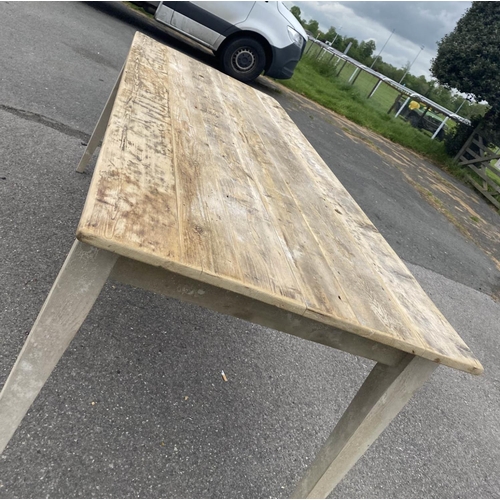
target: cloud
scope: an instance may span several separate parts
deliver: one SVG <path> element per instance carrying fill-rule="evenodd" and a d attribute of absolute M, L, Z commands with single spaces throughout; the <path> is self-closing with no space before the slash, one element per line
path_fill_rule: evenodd
<path fill-rule="evenodd" d="M 359 1 L 347 2 L 294 1 L 286 2 L 288 6 L 297 5 L 301 10 L 303 19 L 316 19 L 319 23 L 320 29 L 326 31 L 332 25 L 344 36 L 351 36 L 361 40 L 374 39 L 377 46 L 377 54 L 395 28 L 395 32 L 382 53 L 382 59 L 400 68 L 419 54 L 411 72 L 416 75 L 424 74 L 427 78 L 431 77 L 429 70 L 431 60 L 436 54 L 438 41 L 446 34 L 452 31 L 460 18 L 470 6 L 472 2 L 434 2 L 416 1 L 412 2 L 390 1 Z M 426 46 L 419 55 L 421 45 Z"/>
<path fill-rule="evenodd" d="M 355 13 L 357 17 L 375 21 L 380 25 L 390 30 L 395 28 L 400 35 L 418 45 L 424 45 L 436 51 L 436 42 L 440 40 L 444 34 L 453 30 L 459 18 L 471 4 L 467 2 L 396 2 L 378 1 L 374 2 L 341 2 Z"/>

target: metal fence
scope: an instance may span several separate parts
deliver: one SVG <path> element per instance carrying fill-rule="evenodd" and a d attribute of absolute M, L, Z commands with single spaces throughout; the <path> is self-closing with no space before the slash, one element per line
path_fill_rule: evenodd
<path fill-rule="evenodd" d="M 335 68 L 335 75 L 348 84 L 354 85 L 356 83 L 361 93 L 365 92 L 368 102 L 373 101 L 380 108 L 385 107 L 388 113 L 395 111 L 395 117 L 408 115 L 408 105 L 413 101 L 424 106 L 424 110 L 420 119 L 424 119 L 427 113 L 435 114 L 434 120 L 438 120 L 431 138 L 442 137 L 442 131 L 448 121 L 451 120 L 457 123 L 463 123 L 470 126 L 471 122 L 467 119 L 399 83 L 352 58 L 325 43 L 315 39 L 310 39 L 305 53 L 314 59 L 324 62 Z"/>

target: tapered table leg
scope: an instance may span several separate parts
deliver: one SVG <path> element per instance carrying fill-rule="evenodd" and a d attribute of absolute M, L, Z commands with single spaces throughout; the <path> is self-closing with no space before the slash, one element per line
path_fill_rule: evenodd
<path fill-rule="evenodd" d="M 76 169 L 76 172 L 83 173 L 95 150 L 104 136 L 116 97 L 118 89 L 123 73 L 123 68 L 122 68 L 115 84 L 103 110 L 91 136 L 84 153 Z"/>
<path fill-rule="evenodd" d="M 17 360 L 0 394 L 0 455 L 23 418 L 88 314 L 99 294 L 117 258 L 116 254 L 76 241 L 73 246 L 40 312 Z"/>
<path fill-rule="evenodd" d="M 414 394 L 428 379 L 438 365 L 423 358 L 407 355 L 398 366 L 391 367 L 378 363 L 369 375 L 313 462 L 295 489 L 292 498 L 325 498 L 366 451 Z"/>

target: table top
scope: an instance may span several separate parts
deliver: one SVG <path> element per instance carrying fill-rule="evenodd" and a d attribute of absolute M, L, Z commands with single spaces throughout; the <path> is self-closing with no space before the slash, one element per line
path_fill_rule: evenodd
<path fill-rule="evenodd" d="M 86 243 L 211 284 L 425 358 L 475 374 L 482 373 L 482 365 L 428 297 L 419 284 L 276 100 L 138 32 L 130 49 L 76 236 Z"/>

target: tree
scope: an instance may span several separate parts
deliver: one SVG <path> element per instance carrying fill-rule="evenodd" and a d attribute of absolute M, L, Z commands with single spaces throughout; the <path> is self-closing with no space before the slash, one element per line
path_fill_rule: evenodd
<path fill-rule="evenodd" d="M 453 111 L 455 111 L 453 104 L 453 98 L 451 93 L 447 87 L 440 85 L 436 85 L 432 90 L 429 96 L 429 98 L 436 102 L 442 106 Z"/>
<path fill-rule="evenodd" d="M 343 39 L 342 35 L 338 35 L 336 39 L 335 38 L 333 43 L 332 41 L 332 46 L 338 50 L 343 51 L 345 47 L 344 38 Z"/>
<path fill-rule="evenodd" d="M 318 34 L 319 28 L 319 22 L 313 19 L 308 22 L 303 22 L 303 26 L 305 30 L 307 30 L 312 33 L 312 35 L 316 38 Z"/>
<path fill-rule="evenodd" d="M 370 39 L 370 40 L 366 41 L 362 41 L 359 46 L 359 52 L 362 58 L 366 59 L 371 58 L 376 49 L 376 46 L 375 41 Z"/>
<path fill-rule="evenodd" d="M 438 50 L 436 58 L 432 60 L 431 71 L 439 83 L 449 88 L 453 88 L 474 97 L 476 101 L 486 100 L 494 108 L 500 108 L 500 58 L 499 54 L 500 40 L 500 2 L 474 2 L 458 22 L 454 30 L 445 36 L 438 44 Z"/>
<path fill-rule="evenodd" d="M 335 38 L 337 35 L 336 29 L 332 26 L 331 26 L 327 32 L 323 35 L 324 40 L 327 41 L 332 42 Z"/>
<path fill-rule="evenodd" d="M 414 75 L 409 75 L 413 77 L 412 81 L 412 86 L 411 88 L 422 95 L 425 95 L 428 91 L 430 87 L 430 83 L 428 82 L 427 81 L 424 75 L 420 75 L 418 78 L 412 76 Z"/>
<path fill-rule="evenodd" d="M 346 46 L 350 43 L 352 43 L 352 48 L 357 49 L 359 45 L 359 44 L 358 40 L 353 37 L 347 37 L 349 38 L 345 38 L 344 42 Z"/>
<path fill-rule="evenodd" d="M 496 2 L 474 2 L 458 22 L 453 32 L 446 35 L 438 44 L 438 50 L 436 58 L 432 62 L 431 71 L 441 84 L 449 88 L 454 88 L 466 94 L 477 101 L 487 101 L 490 107 L 483 117 L 472 115 L 471 120 L 475 132 L 479 127 L 481 135 L 489 142 L 499 144 L 500 140 L 500 58 L 498 54 L 498 48 L 500 44 L 500 4 Z M 461 128 L 457 127 L 455 134 L 449 137 L 450 144 L 459 144 L 464 138 Z"/>

